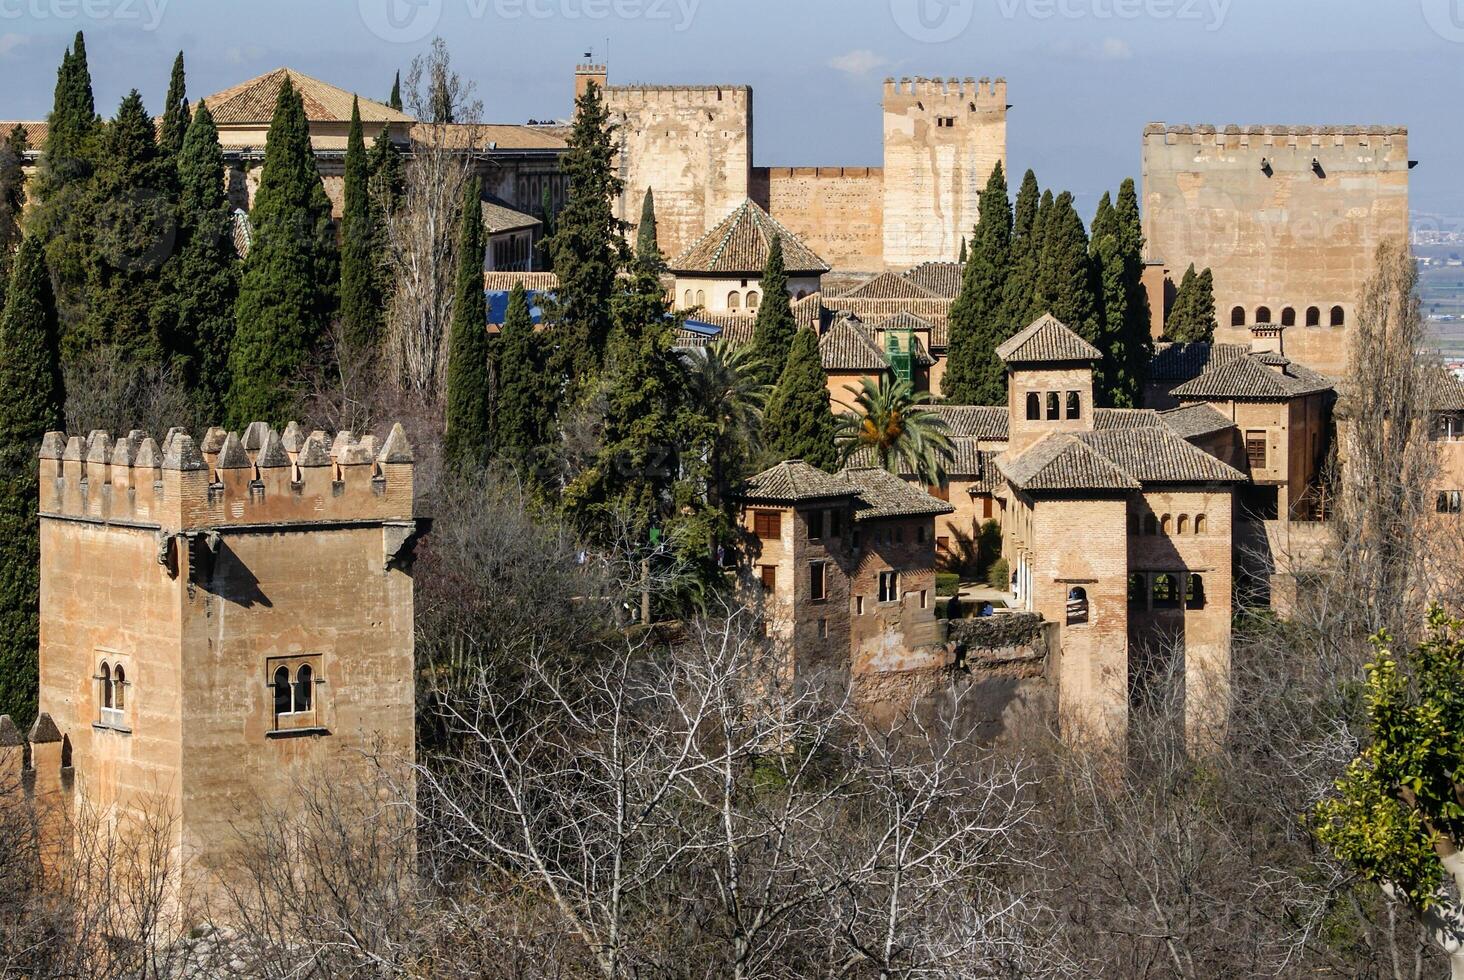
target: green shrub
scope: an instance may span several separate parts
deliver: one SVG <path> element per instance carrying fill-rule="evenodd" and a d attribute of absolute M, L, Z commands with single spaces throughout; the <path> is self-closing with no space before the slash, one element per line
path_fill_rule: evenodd
<path fill-rule="evenodd" d="M 936 585 L 936 596 L 941 597 L 950 597 L 958 594 L 960 587 L 960 575 L 953 572 L 937 572 L 935 577 Z"/>
<path fill-rule="evenodd" d="M 1006 591 L 1010 586 L 1010 570 L 1007 560 L 1003 558 L 994 562 L 987 573 L 987 583 L 991 588 Z"/>

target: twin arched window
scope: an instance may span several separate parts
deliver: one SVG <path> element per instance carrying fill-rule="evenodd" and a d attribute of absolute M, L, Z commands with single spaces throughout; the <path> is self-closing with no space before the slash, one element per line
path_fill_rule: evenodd
<path fill-rule="evenodd" d="M 128 683 L 124 666 L 120 664 L 113 665 L 103 660 L 98 677 L 100 685 L 100 720 L 103 725 L 121 728 L 124 723 Z"/>
<path fill-rule="evenodd" d="M 290 669 L 284 665 L 279 666 L 274 673 L 272 682 L 274 701 L 274 712 L 276 716 L 305 714 L 313 711 L 314 695 L 314 682 L 313 671 L 310 665 L 304 664 L 297 668 L 292 682 Z"/>

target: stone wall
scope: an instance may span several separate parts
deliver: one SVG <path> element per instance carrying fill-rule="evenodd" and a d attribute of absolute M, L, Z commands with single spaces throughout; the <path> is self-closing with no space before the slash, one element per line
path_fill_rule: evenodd
<path fill-rule="evenodd" d="M 958 258 L 962 236 L 969 236 L 979 217 L 979 195 L 997 162 L 1006 165 L 1006 80 L 906 79 L 885 82 L 883 105 L 884 159 L 883 260 L 887 269 L 902 269 L 928 261 L 954 261 Z"/>
<path fill-rule="evenodd" d="M 1407 238 L 1409 168 L 1407 131 L 1398 127 L 1197 127 L 1150 124 L 1143 135 L 1144 227 L 1150 259 L 1162 262 L 1176 282 L 1190 263 L 1214 271 L 1219 342 L 1249 342 L 1248 327 L 1262 317 L 1280 323 L 1289 308 L 1299 326 L 1286 334 L 1287 355 L 1334 377 L 1344 373 L 1350 329 L 1356 318 L 1359 286 L 1371 275 L 1375 250 L 1383 240 Z M 1320 326 L 1306 326 L 1306 310 L 1315 307 L 1322 313 Z M 1342 308 L 1344 326 L 1330 327 L 1332 307 Z M 1238 307 L 1243 324 L 1232 326 L 1232 311 Z"/>
<path fill-rule="evenodd" d="M 753 198 L 832 267 L 845 271 L 883 271 L 883 224 L 884 190 L 883 171 L 878 168 L 846 167 L 804 167 L 796 168 L 757 168 L 752 175 Z"/>
<path fill-rule="evenodd" d="M 655 190 L 660 248 L 669 257 L 675 257 L 749 197 L 753 153 L 753 91 L 747 86 L 611 86 L 606 89 L 607 107 L 619 133 L 618 168 L 626 187 L 616 205 L 616 216 L 631 225 L 632 236 L 639 221 L 644 193 L 649 186 Z"/>

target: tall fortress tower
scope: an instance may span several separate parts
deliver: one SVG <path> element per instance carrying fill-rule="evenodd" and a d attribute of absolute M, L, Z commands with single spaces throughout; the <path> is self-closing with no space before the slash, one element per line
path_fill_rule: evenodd
<path fill-rule="evenodd" d="M 669 258 L 679 255 L 748 199 L 752 199 L 838 270 L 868 272 L 902 269 L 927 261 L 954 261 L 979 216 L 979 195 L 996 163 L 1006 161 L 1006 82 L 1002 79 L 887 79 L 884 85 L 881 121 L 884 167 L 820 166 L 767 168 L 754 166 L 754 92 L 749 86 L 723 85 L 684 86 L 610 85 L 604 65 L 580 65 L 576 72 L 576 95 L 593 83 L 603 87 L 608 110 L 618 129 L 618 172 L 626 187 L 616 205 L 616 216 L 634 228 L 647 187 L 655 191 L 660 247 Z"/>

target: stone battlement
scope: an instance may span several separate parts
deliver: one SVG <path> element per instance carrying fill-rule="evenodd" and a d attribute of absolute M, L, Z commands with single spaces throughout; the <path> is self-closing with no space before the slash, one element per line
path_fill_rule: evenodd
<path fill-rule="evenodd" d="M 730 101 L 736 103 L 745 103 L 752 98 L 752 87 L 744 85 L 625 85 L 621 86 L 607 86 L 606 91 L 618 104 L 626 102 L 648 104 L 701 104 L 709 101 L 713 102 Z"/>
<path fill-rule="evenodd" d="M 199 441 L 177 427 L 168 432 L 161 445 L 139 429 L 117 439 L 98 429 L 85 438 L 49 432 L 40 450 L 40 510 L 41 518 L 139 526 L 170 531 L 265 525 L 411 521 L 413 512 L 413 454 L 400 424 L 394 426 L 382 446 L 370 435 L 358 439 L 349 431 L 330 437 L 321 431 L 307 433 L 293 421 L 281 434 L 259 421 L 247 427 L 243 436 L 215 427 Z"/>
<path fill-rule="evenodd" d="M 1227 146 L 1240 146 L 1259 137 L 1259 145 L 1297 144 L 1304 140 L 1311 143 L 1329 139 L 1334 145 L 1365 144 L 1370 138 L 1381 137 L 1386 141 L 1396 138 L 1407 139 L 1407 127 L 1374 125 L 1306 126 L 1243 126 L 1232 124 L 1221 127 L 1210 125 L 1168 125 L 1159 121 L 1145 125 L 1144 135 L 1145 141 L 1179 144 L 1188 136 L 1190 142 L 1198 143 L 1212 140 Z"/>
<path fill-rule="evenodd" d="M 940 103 L 963 101 L 974 101 L 977 107 L 1006 110 L 1007 89 L 1005 78 L 992 79 L 985 77 L 974 79 L 906 77 L 898 80 L 887 78 L 884 84 L 884 94 L 886 101 L 903 98 L 910 99 L 934 100 Z"/>

